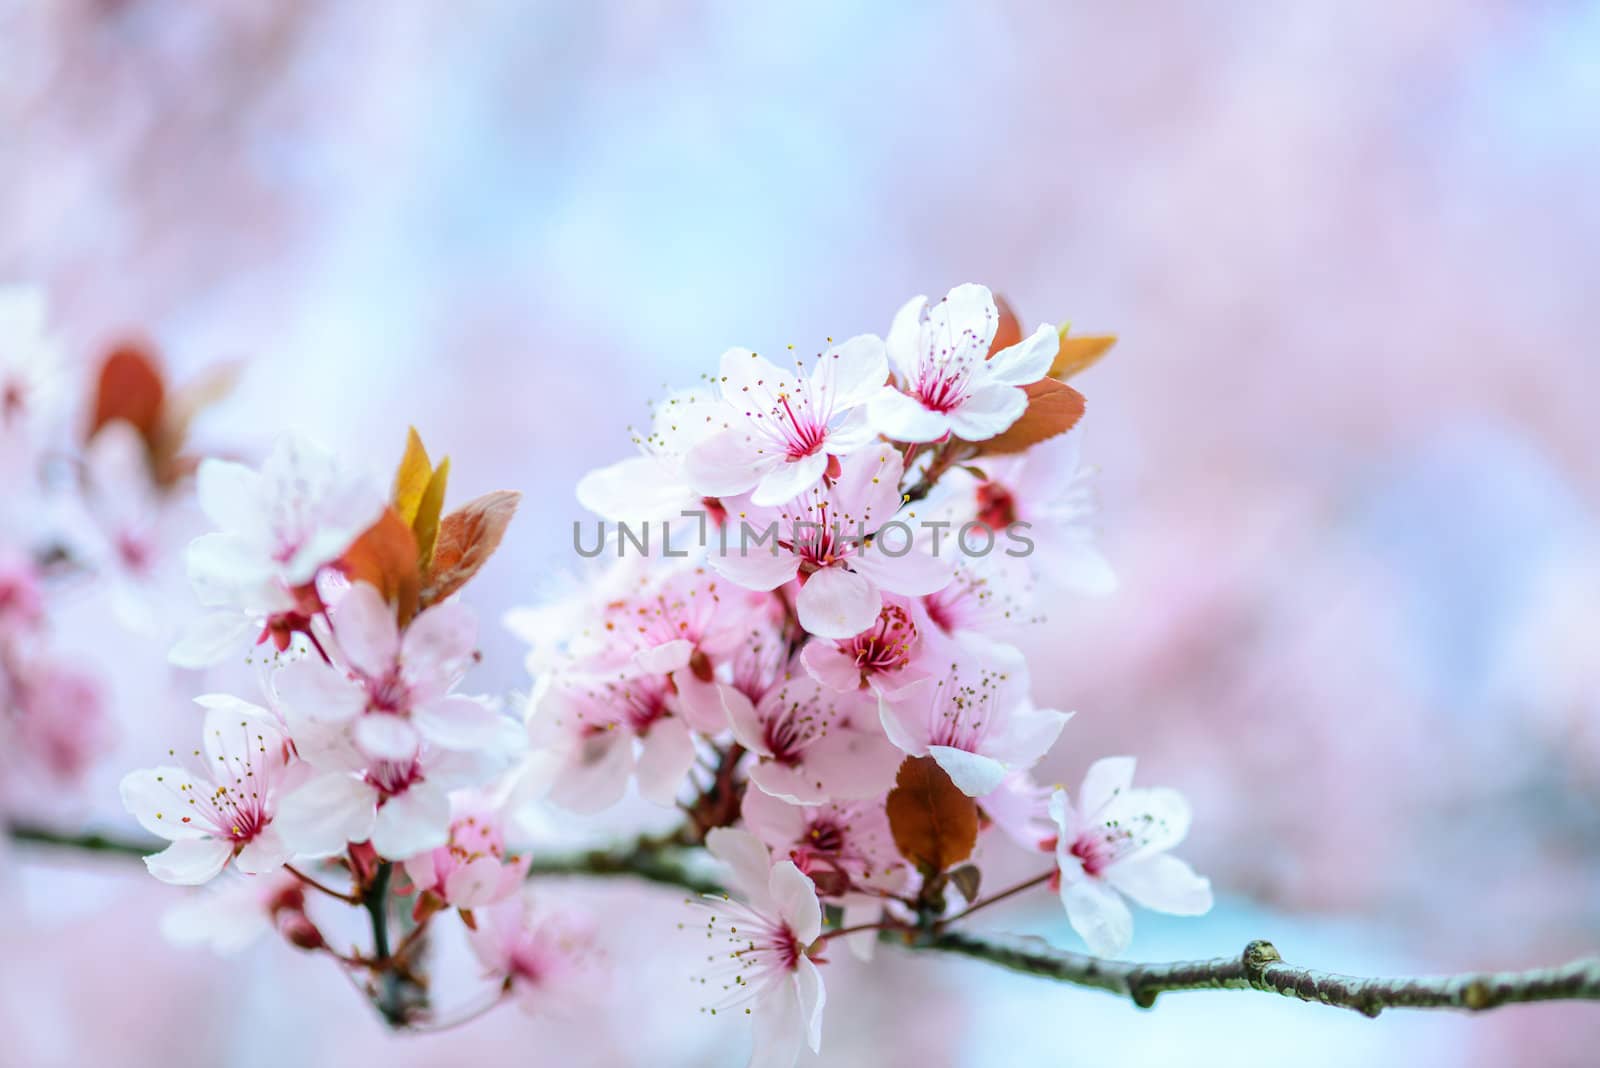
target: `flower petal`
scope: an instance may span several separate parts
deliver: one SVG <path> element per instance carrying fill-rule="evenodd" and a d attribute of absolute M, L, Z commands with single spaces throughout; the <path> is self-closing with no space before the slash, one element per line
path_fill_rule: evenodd
<path fill-rule="evenodd" d="M 770 882 L 772 866 L 770 851 L 762 841 L 748 831 L 723 827 L 710 830 L 705 840 L 708 853 L 730 869 L 729 886 L 754 907 L 771 906 Z"/>
<path fill-rule="evenodd" d="M 154 877 L 163 882 L 175 885 L 199 885 L 207 882 L 220 873 L 232 855 L 232 845 L 228 841 L 210 836 L 201 838 L 188 838 L 174 842 L 163 851 L 144 858 L 147 868 Z"/>
<path fill-rule="evenodd" d="M 375 850 L 386 859 L 396 860 L 445 845 L 448 841 L 451 810 L 448 793 L 428 782 L 417 782 L 401 793 L 389 797 L 378 809 L 371 840 Z"/>
<path fill-rule="evenodd" d="M 1105 873 L 1106 880 L 1118 890 L 1146 908 L 1170 914 L 1192 916 L 1207 913 L 1213 905 L 1213 895 L 1209 880 L 1199 875 L 1184 861 L 1166 854 L 1155 854 L 1113 864 Z"/>
<path fill-rule="evenodd" d="M 376 797 L 376 791 L 360 779 L 347 774 L 336 773 L 316 777 L 286 796 L 279 805 L 272 824 L 294 853 L 311 857 L 323 857 L 343 852 L 348 844 L 368 841 L 372 830 Z"/>
<path fill-rule="evenodd" d="M 1073 882 L 1063 880 L 1060 896 L 1072 927 L 1082 938 L 1092 953 L 1102 957 L 1115 958 L 1124 953 L 1131 941 L 1133 922 L 1131 913 L 1121 896 L 1113 889 L 1096 878 L 1083 878 Z"/>
<path fill-rule="evenodd" d="M 751 495 L 751 502 L 758 506 L 767 507 L 785 504 L 817 484 L 827 468 L 828 456 L 826 451 L 819 449 L 814 452 L 798 459 L 790 460 L 786 459 L 772 466 L 760 479 Z"/>
<path fill-rule="evenodd" d="M 881 596 L 876 586 L 863 574 L 835 566 L 824 568 L 812 574 L 802 587 L 796 599 L 796 610 L 801 625 L 810 633 L 821 637 L 840 639 L 849 638 L 870 626 L 877 618 L 882 606 Z"/>
<path fill-rule="evenodd" d="M 969 441 L 979 442 L 993 437 L 1008 429 L 1020 419 L 1027 407 L 1027 396 L 1021 388 L 1003 384 L 988 384 L 975 389 L 965 402 L 949 414 L 950 425 L 958 436 Z"/>
<path fill-rule="evenodd" d="M 405 677 L 411 686 L 414 700 L 423 698 L 418 694 L 435 695 L 445 693 L 472 665 L 477 655 L 477 619 L 467 606 L 454 599 L 430 607 L 411 622 L 399 644 L 400 659 Z"/>
<path fill-rule="evenodd" d="M 779 917 L 788 925 L 802 945 L 808 945 L 817 938 L 821 931 L 821 909 L 814 884 L 792 861 L 783 860 L 772 867 L 768 883 L 768 890 Z"/>
<path fill-rule="evenodd" d="M 735 427 L 720 432 L 695 445 L 685 456 L 684 470 L 689 483 L 698 494 L 717 497 L 730 496 L 748 491 L 760 478 L 766 469 L 783 459 L 777 452 L 763 451 L 761 443 L 744 427 Z"/>
<path fill-rule="evenodd" d="M 1024 386 L 1045 377 L 1060 347 L 1059 334 L 1054 326 L 1045 323 L 1027 338 L 994 354 L 986 364 L 987 375 L 990 381 L 1016 386 Z"/>
<path fill-rule="evenodd" d="M 651 802 L 664 807 L 672 806 L 695 758 L 694 743 L 687 727 L 680 719 L 674 717 L 657 721 L 642 740 L 635 770 L 640 795 Z"/>
<path fill-rule="evenodd" d="M 848 408 L 864 404 L 884 385 L 888 376 L 888 365 L 884 341 L 874 335 L 857 335 L 831 348 L 823 353 L 812 373 L 812 383 L 825 393 L 825 398 L 831 401 L 831 410 L 836 413 Z"/>
<path fill-rule="evenodd" d="M 412 720 L 419 732 L 430 741 L 449 749 L 475 749 L 492 747 L 499 739 L 504 717 L 483 702 L 465 695 L 447 695 L 412 709 Z"/>
<path fill-rule="evenodd" d="M 892 387 L 886 386 L 870 400 L 868 410 L 872 425 L 878 432 L 895 441 L 904 442 L 932 442 L 944 436 L 951 428 L 951 422 L 947 415 L 929 410 L 917 400 Z"/>
<path fill-rule="evenodd" d="M 354 732 L 355 739 L 362 751 L 374 759 L 401 762 L 409 760 L 416 754 L 420 741 L 419 733 L 410 721 L 400 716 L 384 713 L 361 715 L 356 721 Z"/>
<path fill-rule="evenodd" d="M 928 752 L 962 792 L 972 797 L 981 797 L 997 788 L 1006 775 L 1008 769 L 998 761 L 990 757 L 947 746 L 929 746 Z"/>
<path fill-rule="evenodd" d="M 333 625 L 340 647 L 351 666 L 369 677 L 381 677 L 392 669 L 401 647 L 400 635 L 394 612 L 375 588 L 367 583 L 361 582 L 353 585 L 340 601 L 332 614 Z"/>
<path fill-rule="evenodd" d="M 176 765 L 130 771 L 121 781 L 120 792 L 124 807 L 145 829 L 162 838 L 170 840 L 192 839 L 208 836 L 209 831 L 193 820 L 187 823 L 183 822 L 191 807 L 188 802 L 190 795 L 211 792 L 195 782 L 194 775 Z"/>

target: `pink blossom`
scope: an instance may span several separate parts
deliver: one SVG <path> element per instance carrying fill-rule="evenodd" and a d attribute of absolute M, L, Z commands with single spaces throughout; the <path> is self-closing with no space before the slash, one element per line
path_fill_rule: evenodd
<path fill-rule="evenodd" d="M 469 944 L 489 977 L 498 981 L 513 995 L 522 1011 L 539 1015 L 584 1000 L 595 994 L 601 974 L 602 957 L 592 925 L 578 917 L 538 909 L 527 891 L 506 898 L 476 914 L 475 927 L 468 932 Z"/>
<path fill-rule="evenodd" d="M 1093 472 L 1082 465 L 1082 427 L 1013 455 L 986 458 L 980 465 L 987 478 L 979 479 L 963 468 L 949 472 L 951 503 L 957 504 L 957 522 L 978 522 L 999 535 L 1013 524 L 1027 524 L 1020 529 L 1034 545 L 1025 560 L 1040 577 L 1067 591 L 1101 596 L 1115 591 L 1117 578 L 1095 543 L 1094 519 L 1096 507 L 1090 482 Z"/>
<path fill-rule="evenodd" d="M 221 955 L 231 955 L 243 951 L 273 929 L 274 913 L 288 904 L 297 903 L 303 908 L 303 885 L 298 878 L 283 870 L 257 877 L 230 877 L 226 874 L 167 909 L 160 919 L 160 930 L 170 943 L 181 946 L 202 945 Z"/>
<path fill-rule="evenodd" d="M 702 981 L 718 990 L 723 997 L 708 1010 L 717 1013 L 741 1007 L 754 1018 L 755 1034 L 751 1068 L 789 1068 L 796 1062 L 803 1044 L 819 1051 L 825 994 L 821 976 L 810 954 L 821 932 L 822 911 L 813 883 L 788 859 L 773 865 L 769 849 L 754 834 L 720 827 L 707 836 L 707 850 L 729 868 L 729 884 L 738 898 L 709 896 L 700 905 L 710 913 L 706 932 L 718 948 Z"/>
<path fill-rule="evenodd" d="M 6 728 L 0 762 L 4 767 L 5 787 L 23 783 L 47 783 L 57 787 L 80 782 L 109 746 L 111 729 L 102 688 L 94 675 L 32 649 L 25 651 L 0 644 L 0 725 Z"/>
<path fill-rule="evenodd" d="M 391 609 L 373 586 L 360 582 L 351 587 L 332 612 L 335 644 L 349 670 L 342 670 L 308 657 L 283 669 L 276 684 L 287 721 L 298 736 L 306 722 L 332 727 L 349 726 L 359 748 L 373 760 L 408 761 L 424 740 L 452 750 L 490 747 L 503 737 L 504 719 L 483 700 L 450 692 L 476 660 L 477 625 L 469 609 L 454 599 L 435 605 L 416 616 L 402 634 Z"/>
<path fill-rule="evenodd" d="M 529 703 L 528 736 L 534 750 L 543 752 L 548 763 L 546 788 L 553 803 L 576 813 L 597 812 L 621 800 L 631 779 L 637 777 L 640 794 L 654 803 L 670 807 L 695 758 L 694 742 L 669 677 L 662 675 L 586 675 L 571 673 L 545 680 Z"/>
<path fill-rule="evenodd" d="M 916 543 L 909 524 L 889 535 L 883 528 L 894 520 L 902 504 L 900 481 L 904 469 L 898 452 L 881 444 L 844 459 L 838 481 L 818 483 L 778 509 L 752 509 L 728 521 L 726 542 L 710 555 L 708 564 L 737 583 L 753 590 L 771 590 L 798 578 L 801 584 L 795 603 L 800 624 L 810 633 L 836 639 L 850 638 L 868 627 L 880 614 L 883 590 L 910 596 L 929 594 L 945 586 L 951 570 Z M 770 535 L 767 544 L 755 544 Z"/>
<path fill-rule="evenodd" d="M 856 799 L 882 794 L 892 783 L 902 757 L 875 723 L 871 697 L 856 692 L 842 693 L 824 688 L 804 672 L 791 668 L 755 699 L 736 687 L 726 686 L 722 689 L 723 704 L 734 736 L 756 759 L 749 772 L 751 784 L 768 793 L 802 805 L 830 799 Z"/>
<path fill-rule="evenodd" d="M 1048 806 L 1057 828 L 1056 857 L 1060 873 L 1060 895 L 1072 926 L 1096 955 L 1115 957 L 1125 952 L 1132 935 L 1132 916 L 1123 895 L 1154 911 L 1180 915 L 1200 915 L 1210 910 L 1213 901 L 1209 881 L 1197 875 L 1186 863 L 1165 853 L 1185 838 L 1192 818 L 1187 802 L 1175 791 L 1162 788 L 1131 788 L 1135 762 L 1132 757 L 1113 757 L 1094 762 L 1086 775 L 1075 807 L 1064 790 L 1055 790 Z"/>
<path fill-rule="evenodd" d="M 221 530 L 196 538 L 187 549 L 188 576 L 201 603 L 215 610 L 191 628 L 170 655 L 181 666 L 201 666 L 218 660 L 253 631 L 263 640 L 273 631 L 273 617 L 301 615 L 305 595 L 320 570 L 337 559 L 383 512 L 386 498 L 374 479 L 345 469 L 332 454 L 304 438 L 282 438 L 259 471 L 234 462 L 206 459 L 197 472 L 197 495 L 202 510 Z"/>
<path fill-rule="evenodd" d="M 879 699 L 880 718 L 889 739 L 909 756 L 931 755 L 967 795 L 980 798 L 998 787 L 1009 771 L 1030 769 L 1052 745 L 1071 714 L 1035 708 L 1027 698 L 1027 674 L 1019 653 L 996 646 L 980 651 L 964 651 L 952 660 L 943 674 Z"/>
<path fill-rule="evenodd" d="M 164 882 L 191 885 L 208 882 L 231 861 L 242 873 L 259 874 L 275 870 L 293 855 L 275 823 L 281 798 L 303 778 L 305 768 L 290 755 L 289 739 L 267 710 L 229 696 L 213 695 L 197 699 L 206 709 L 202 749 L 193 750 L 198 766 L 193 770 L 171 764 L 130 773 L 121 782 L 122 803 L 146 830 L 173 843 L 162 852 L 144 858 L 151 873 Z"/>
<path fill-rule="evenodd" d="M 927 660 L 936 654 L 931 636 L 925 637 L 926 619 L 920 628 L 912 606 L 902 598 L 885 597 L 876 621 L 858 634 L 842 640 L 815 638 L 807 642 L 802 651 L 801 660 L 808 672 L 819 682 L 832 690 L 847 691 L 870 687 L 875 693 L 894 693 L 928 676 Z"/>
<path fill-rule="evenodd" d="M 866 403 L 883 387 L 888 371 L 883 342 L 873 335 L 856 336 L 822 353 L 808 374 L 802 360 L 789 371 L 746 349 L 731 349 L 723 353 L 718 381 L 726 406 L 723 418 L 727 428 L 697 444 L 687 455 L 686 467 L 694 487 L 709 497 L 727 497 L 751 491 L 751 503 L 761 507 L 784 504 L 816 484 L 828 468 L 830 456 L 843 457 L 869 445 L 876 437 L 867 416 Z"/>
<path fill-rule="evenodd" d="M 970 441 L 983 441 L 1008 429 L 1022 415 L 1027 403 L 1022 387 L 1044 377 L 1059 347 L 1056 328 L 1045 324 L 1024 341 L 988 356 L 1000 317 L 989 289 L 980 285 L 963 283 L 930 308 L 924 295 L 912 299 L 896 314 L 886 342 L 888 357 L 899 379 L 899 388 L 885 385 L 870 402 L 873 427 L 896 442 L 933 442 L 950 433 Z"/>
<path fill-rule="evenodd" d="M 506 850 L 504 818 L 486 799 L 474 792 L 459 792 L 452 796 L 452 817 L 447 844 L 405 860 L 405 870 L 418 891 L 433 894 L 449 907 L 473 909 L 493 904 L 516 892 L 525 878 L 531 857 Z"/>
<path fill-rule="evenodd" d="M 0 640 L 36 626 L 43 617 L 39 578 L 34 563 L 25 555 L 0 545 Z"/>

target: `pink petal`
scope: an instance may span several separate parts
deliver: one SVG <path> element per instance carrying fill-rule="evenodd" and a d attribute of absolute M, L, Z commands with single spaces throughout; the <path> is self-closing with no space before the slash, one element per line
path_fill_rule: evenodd
<path fill-rule="evenodd" d="M 878 432 L 895 441 L 904 442 L 931 442 L 937 440 L 950 431 L 951 423 L 947 415 L 929 410 L 917 400 L 892 387 L 886 386 L 869 402 L 868 410 L 873 426 Z"/>
<path fill-rule="evenodd" d="M 796 608 L 800 623 L 809 633 L 826 638 L 845 639 L 858 633 L 875 622 L 882 606 L 881 596 L 877 588 L 865 575 L 835 566 L 825 568 L 812 574 L 802 587 L 796 599 Z"/>
<path fill-rule="evenodd" d="M 332 614 L 334 628 L 340 647 L 351 666 L 369 677 L 382 676 L 393 666 L 401 647 L 400 636 L 394 613 L 377 590 L 368 583 L 356 583 L 351 587 Z"/>
<path fill-rule="evenodd" d="M 950 426 L 959 437 L 969 441 L 983 441 L 998 435 L 1011 427 L 1023 414 L 1027 406 L 1027 395 L 1018 387 L 1000 384 L 991 384 L 978 387 L 962 405 L 949 413 Z"/>

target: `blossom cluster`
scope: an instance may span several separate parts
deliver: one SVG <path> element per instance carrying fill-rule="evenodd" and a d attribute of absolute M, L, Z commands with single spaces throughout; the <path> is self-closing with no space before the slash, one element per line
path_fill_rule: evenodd
<path fill-rule="evenodd" d="M 211 614 L 173 649 L 174 660 L 195 667 L 254 646 L 263 665 L 260 694 L 202 696 L 199 742 L 123 780 L 123 802 L 147 830 L 171 843 L 147 862 L 168 883 L 205 883 L 228 869 L 274 882 L 254 898 L 296 946 L 331 952 L 352 969 L 421 989 L 422 934 L 434 917 L 455 910 L 497 991 L 537 1008 L 592 971 L 598 948 L 583 919 L 553 913 L 524 892 L 535 813 L 597 814 L 635 797 L 685 814 L 670 848 L 705 847 L 724 867 L 728 893 L 700 903 L 715 952 L 702 976 L 711 1011 L 744 1010 L 756 1021 L 756 1064 L 788 1064 L 821 1041 L 827 942 L 836 937 L 867 958 L 879 933 L 953 922 L 986 900 L 974 851 L 982 837 L 1053 861 L 1035 882 L 1055 885 L 1072 926 L 1097 955 L 1125 952 L 1133 929 L 1128 902 L 1187 916 L 1210 908 L 1210 884 L 1166 852 L 1186 835 L 1190 810 L 1175 791 L 1134 787 L 1132 758 L 1101 759 L 1073 793 L 1037 782 L 1033 771 L 1062 735 L 1071 715 L 1032 701 L 1027 661 L 1014 642 L 1062 594 L 1108 594 L 1116 580 L 1095 544 L 1090 473 L 1080 461 L 1083 397 L 1065 381 L 1110 346 L 1048 323 L 1025 335 L 1013 313 L 981 285 L 961 285 L 935 303 L 919 296 L 894 315 L 886 336 L 856 335 L 807 358 L 729 349 L 705 384 L 669 395 L 630 458 L 592 472 L 578 484 L 579 501 L 613 528 L 573 595 L 511 613 L 505 622 L 529 644 L 530 693 L 510 702 L 463 692 L 477 655 L 477 622 L 457 593 L 495 550 L 518 503 L 515 493 L 492 494 L 445 513 L 448 460 L 434 465 L 414 432 L 389 488 L 305 440 L 285 439 L 258 469 L 209 459 L 197 471 L 198 504 L 217 529 L 189 545 L 188 578 Z M 334 948 L 306 907 L 306 887 L 374 913 L 371 953 Z M 1028 551 L 992 551 L 1003 532 Z"/>

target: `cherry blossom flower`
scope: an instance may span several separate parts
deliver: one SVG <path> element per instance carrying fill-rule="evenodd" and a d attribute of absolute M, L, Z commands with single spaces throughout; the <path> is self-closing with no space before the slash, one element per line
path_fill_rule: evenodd
<path fill-rule="evenodd" d="M 753 1017 L 755 1031 L 751 1068 L 791 1068 L 804 1045 L 819 1052 L 825 995 L 822 979 L 810 953 L 821 932 L 822 913 L 814 885 L 792 861 L 782 860 L 773 865 L 768 848 L 750 832 L 718 827 L 707 836 L 707 850 L 729 868 L 729 884 L 739 899 L 710 896 L 698 904 L 709 912 L 707 934 L 719 948 L 701 982 L 716 988 L 723 998 L 707 1010 L 714 1013 L 740 1008 Z"/>
<path fill-rule="evenodd" d="M 489 977 L 501 982 L 525 1013 L 536 1015 L 559 1010 L 593 996 L 598 988 L 603 958 L 592 925 L 579 917 L 538 908 L 527 891 L 504 899 L 480 912 L 468 934 L 469 944 Z"/>
<path fill-rule="evenodd" d="M 613 670 L 625 675 L 646 674 L 670 675 L 682 711 L 693 727 L 712 734 L 726 725 L 714 679 L 717 665 L 745 641 L 752 623 L 782 609 L 776 597 L 737 587 L 699 565 L 662 570 L 649 567 L 632 590 L 607 602 L 598 612 L 599 625 L 587 629 L 581 668 L 589 672 Z"/>
<path fill-rule="evenodd" d="M 979 653 L 965 652 L 953 661 L 941 677 L 930 678 L 879 700 L 881 721 L 889 739 L 909 756 L 931 755 L 959 788 L 970 796 L 981 797 L 996 789 L 1009 771 L 1031 769 L 1055 741 L 1071 714 L 1034 707 L 1027 697 L 1027 673 L 1019 654 L 996 647 Z"/>
<path fill-rule="evenodd" d="M 1080 427 L 1015 455 L 987 458 L 982 462 L 983 480 L 960 468 L 949 473 L 951 496 L 960 499 L 962 520 L 976 521 L 997 534 L 1018 522 L 1034 546 L 1026 559 L 1036 573 L 1067 591 L 1096 596 L 1114 592 L 1117 577 L 1096 545 L 1092 521 L 1096 508 L 1090 481 L 1093 471 L 1081 465 L 1082 431 Z"/>
<path fill-rule="evenodd" d="M 197 472 L 197 495 L 202 511 L 222 530 L 196 538 L 188 548 L 188 574 L 201 603 L 215 610 L 193 627 L 170 655 L 182 666 L 203 666 L 218 659 L 254 629 L 262 641 L 284 630 L 274 626 L 274 617 L 303 618 L 319 571 L 337 559 L 383 512 L 386 498 L 378 484 L 364 474 L 346 471 L 333 455 L 305 438 L 281 438 L 259 471 L 234 462 L 206 459 Z"/>
<path fill-rule="evenodd" d="M 842 906 L 844 928 L 876 922 L 883 912 L 884 894 L 902 891 L 911 876 L 909 867 L 896 850 L 882 796 L 855 802 L 828 802 L 818 805 L 797 805 L 757 790 L 746 790 L 741 812 L 745 826 L 781 857 L 786 856 L 814 882 L 819 897 L 832 898 Z M 863 931 L 843 936 L 854 956 L 869 960 L 877 939 L 875 931 Z"/>
<path fill-rule="evenodd" d="M 29 557 L 5 546 L 0 546 L 0 639 L 33 629 L 43 619 L 42 600 L 37 568 Z"/>
<path fill-rule="evenodd" d="M 940 589 L 920 598 L 918 618 L 926 620 L 938 634 L 957 639 L 963 645 L 986 645 L 999 642 L 1016 633 L 1021 625 L 1042 621 L 1031 610 L 1034 600 L 1034 591 L 1026 568 L 1018 561 L 991 554 L 982 558 L 959 555 L 955 558 L 951 580 Z"/>
<path fill-rule="evenodd" d="M 877 620 L 861 632 L 843 640 L 813 639 L 803 647 L 801 659 L 808 672 L 824 686 L 837 691 L 850 691 L 867 687 L 878 693 L 895 693 L 907 686 L 928 677 L 927 660 L 936 655 L 931 640 L 922 635 L 927 623 L 919 627 L 912 607 L 903 598 L 885 597 Z"/>
<path fill-rule="evenodd" d="M 451 790 L 480 785 L 505 768 L 508 755 L 494 750 L 466 752 L 437 748 L 425 742 L 411 758 L 395 761 L 369 761 L 345 735 L 309 741 L 297 730 L 296 743 L 318 774 L 284 797 L 277 816 L 281 833 L 297 854 L 322 858 L 342 852 L 350 843 L 369 842 L 382 858 L 401 861 L 449 844 L 452 820 Z"/>
<path fill-rule="evenodd" d="M 193 771 L 173 764 L 132 772 L 121 781 L 122 804 L 146 830 L 172 843 L 163 851 L 145 858 L 148 869 L 158 880 L 181 885 L 196 885 L 213 879 L 230 861 L 244 874 L 260 874 L 275 870 L 292 856 L 275 821 L 282 799 L 303 777 L 305 767 L 292 758 L 289 740 L 275 718 L 262 708 L 226 695 L 210 695 L 196 700 L 207 709 L 204 719 L 203 748 L 194 750 L 194 758 L 204 760 Z"/>
<path fill-rule="evenodd" d="M 683 390 L 671 394 L 655 411 L 649 433 L 633 439 L 642 454 L 587 473 L 577 484 L 577 499 L 586 509 L 617 523 L 635 524 L 671 522 L 682 519 L 685 513 L 710 509 L 703 493 L 692 486 L 685 468 L 686 455 L 695 445 L 722 428 L 727 416 L 722 402 L 706 390 Z"/>
<path fill-rule="evenodd" d="M 533 750 L 542 751 L 549 771 L 544 785 L 552 802 L 574 813 L 595 813 L 621 800 L 631 779 L 637 778 L 640 795 L 656 804 L 670 807 L 695 757 L 694 742 L 667 675 L 591 676 L 570 674 L 544 680 L 529 703 L 528 736 Z"/>
<path fill-rule="evenodd" d="M 452 817 L 447 844 L 405 860 L 405 871 L 419 892 L 432 895 L 446 906 L 463 909 L 475 909 L 498 902 L 515 893 L 525 878 L 532 857 L 506 850 L 504 818 L 488 800 L 475 792 L 463 791 L 452 796 Z"/>
<path fill-rule="evenodd" d="M 41 784 L 56 787 L 80 782 L 111 743 L 111 727 L 102 688 L 95 676 L 45 650 L 0 647 L 0 728 L 5 728 L 0 749 L 0 795 L 24 792 Z"/>
<path fill-rule="evenodd" d="M 1042 324 L 1034 334 L 1015 345 L 989 355 L 1000 317 L 990 290 L 981 285 L 963 284 L 951 290 L 943 299 L 929 308 L 925 295 L 911 299 L 896 315 L 886 342 L 887 354 L 899 379 L 900 387 L 884 386 L 872 399 L 869 410 L 874 428 L 894 440 L 905 442 L 933 442 L 951 433 L 968 441 L 983 441 L 1005 431 L 1023 414 L 1027 401 L 1022 387 L 1044 377 L 1060 346 L 1055 328 Z"/>
<path fill-rule="evenodd" d="M 1131 788 L 1135 762 L 1130 756 L 1100 759 L 1088 769 L 1075 807 L 1061 788 L 1052 794 L 1048 808 L 1059 832 L 1055 847 L 1060 876 L 1060 896 L 1072 926 L 1096 955 L 1114 957 L 1124 953 L 1132 937 L 1132 917 L 1124 896 L 1150 909 L 1176 915 L 1200 915 L 1210 910 L 1213 900 L 1209 880 L 1197 875 L 1186 863 L 1165 853 L 1186 837 L 1192 814 L 1181 794 L 1166 788 Z"/>
<path fill-rule="evenodd" d="M 308 657 L 284 668 L 276 682 L 286 720 L 298 736 L 307 720 L 329 726 L 348 725 L 361 752 L 375 760 L 408 762 L 424 739 L 449 749 L 474 749 L 492 745 L 503 736 L 504 719 L 484 701 L 451 692 L 477 657 L 477 630 L 471 611 L 452 599 L 421 612 L 401 633 L 392 610 L 372 585 L 356 582 L 342 598 L 333 613 L 334 637 L 348 671 L 335 669 Z"/>
<path fill-rule="evenodd" d="M 899 486 L 903 468 L 899 453 L 882 444 L 844 459 L 838 481 L 813 486 L 777 509 L 753 509 L 728 522 L 727 541 L 707 559 L 710 566 L 742 586 L 755 590 L 772 590 L 798 577 L 801 584 L 795 602 L 799 622 L 808 632 L 824 637 L 846 639 L 863 631 L 877 619 L 882 606 L 882 590 L 912 596 L 934 593 L 950 580 L 950 568 L 917 545 L 908 523 L 891 538 L 883 528 L 894 520 L 903 500 Z"/>
<path fill-rule="evenodd" d="M 902 757 L 874 723 L 871 697 L 854 692 L 842 693 L 824 688 L 803 671 L 790 670 L 754 699 L 736 687 L 724 687 L 721 696 L 734 737 L 757 758 L 749 772 L 751 783 L 763 791 L 798 804 L 813 804 L 829 799 L 856 799 L 882 794 L 892 783 Z"/>
<path fill-rule="evenodd" d="M 876 437 L 864 406 L 883 386 L 889 372 L 882 340 L 862 334 L 824 351 L 808 374 L 801 360 L 791 372 L 746 349 L 730 349 L 722 355 L 719 382 L 725 404 L 727 428 L 695 445 L 685 460 L 692 484 L 708 497 L 727 497 L 750 491 L 752 504 L 763 507 L 784 504 L 816 484 L 828 469 L 830 456 L 843 457 L 869 445 Z"/>

